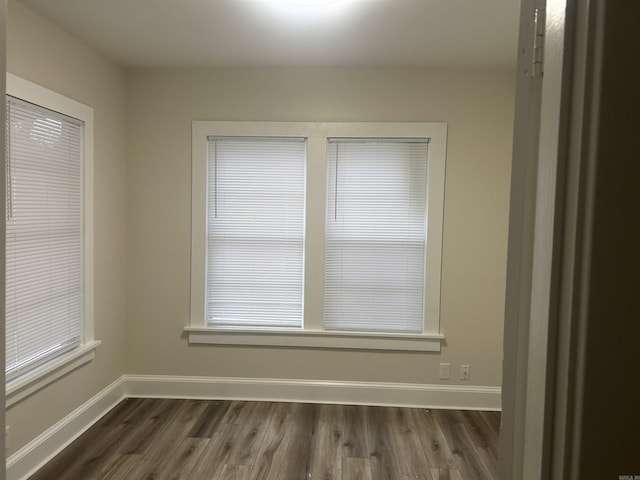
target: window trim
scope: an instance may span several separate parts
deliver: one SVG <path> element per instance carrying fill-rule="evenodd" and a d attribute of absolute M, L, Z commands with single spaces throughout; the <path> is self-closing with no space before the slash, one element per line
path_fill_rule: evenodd
<path fill-rule="evenodd" d="M 31 394 L 93 359 L 95 355 L 95 350 L 102 342 L 94 340 L 94 265 L 93 252 L 94 238 L 93 215 L 94 197 L 93 186 L 94 114 L 93 108 L 10 73 L 6 75 L 6 94 L 24 101 L 80 120 L 84 123 L 82 137 L 83 152 L 81 197 L 82 201 L 82 234 L 83 238 L 82 265 L 82 303 L 81 342 L 78 347 L 6 383 L 6 401 L 8 406 L 16 403 Z"/>
<path fill-rule="evenodd" d="M 200 344 L 274 346 L 301 348 L 332 348 L 422 351 L 439 351 L 444 338 L 440 331 L 440 297 L 447 124 L 443 122 L 344 123 L 209 121 L 192 121 L 192 209 L 190 322 L 184 329 L 190 344 Z M 326 331 L 323 327 L 324 266 L 312 261 L 312 257 L 324 258 L 327 160 L 327 142 L 328 138 L 429 138 L 428 207 L 424 324 L 422 334 L 392 334 Z M 304 307 L 303 330 L 250 330 L 209 328 L 205 324 L 206 255 L 206 174 L 207 140 L 208 136 L 303 137 L 307 139 L 306 231 L 304 266 Z"/>

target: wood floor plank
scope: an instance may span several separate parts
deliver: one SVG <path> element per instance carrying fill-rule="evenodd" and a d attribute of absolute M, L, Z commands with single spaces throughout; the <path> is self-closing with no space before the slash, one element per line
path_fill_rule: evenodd
<path fill-rule="evenodd" d="M 273 407 L 273 403 L 259 402 L 249 402 L 239 415 L 237 421 L 241 422 L 238 439 L 234 447 L 230 452 L 229 457 L 226 463 L 237 465 L 247 465 L 252 466 L 256 460 L 262 439 L 265 433 L 270 413 Z"/>
<path fill-rule="evenodd" d="M 388 408 L 386 411 L 395 447 L 402 472 L 405 477 L 414 480 L 432 480 L 426 455 L 416 431 L 415 422 L 409 408 Z"/>
<path fill-rule="evenodd" d="M 201 459 L 190 473 L 189 480 L 217 479 L 228 460 L 231 451 L 237 443 L 240 426 L 230 423 L 230 424 L 221 424 L 216 434 L 212 436 L 200 457 Z"/>
<path fill-rule="evenodd" d="M 129 422 L 137 416 L 145 414 L 149 407 L 150 402 L 140 398 L 129 398 L 123 400 L 106 415 L 99 420 L 93 425 L 97 427 L 108 426 Z"/>
<path fill-rule="evenodd" d="M 500 429 L 501 417 L 500 412 L 492 411 L 485 411 L 480 413 L 482 413 L 482 417 L 491 427 L 491 431 L 497 434 L 499 433 Z"/>
<path fill-rule="evenodd" d="M 412 409 L 411 414 L 414 420 L 418 437 L 420 440 L 430 468 L 434 468 L 446 470 L 451 468 L 455 468 L 455 460 L 439 424 L 435 421 L 436 411 L 427 409 Z"/>
<path fill-rule="evenodd" d="M 492 480 L 493 474 L 487 466 L 479 456 L 479 453 L 470 436 L 466 431 L 459 414 L 455 411 L 442 410 L 438 412 L 436 420 L 441 426 L 456 461 L 456 464 L 461 474 L 465 480 Z"/>
<path fill-rule="evenodd" d="M 209 438 L 185 438 L 177 447 L 172 454 L 166 457 L 166 461 L 163 463 L 159 473 L 155 478 L 158 480 L 183 480 L 188 479 L 195 466 L 200 460 L 200 458 L 210 440 Z"/>
<path fill-rule="evenodd" d="M 430 472 L 432 476 L 433 480 L 450 480 L 449 469 L 439 468 L 430 468 Z"/>
<path fill-rule="evenodd" d="M 441 468 L 431 468 L 430 472 L 434 480 L 463 480 L 460 474 L 459 470 L 455 469 Z"/>
<path fill-rule="evenodd" d="M 159 399 L 159 400 L 149 414 L 131 433 L 118 450 L 119 453 L 132 454 L 144 454 L 157 437 L 158 432 L 165 428 L 168 422 L 180 407 L 181 403 L 166 399 Z"/>
<path fill-rule="evenodd" d="M 319 478 L 323 480 L 341 480 L 342 454 L 342 438 L 343 416 L 343 407 L 340 405 L 320 405 L 318 413 L 318 420 L 317 433 L 315 436 L 315 445 L 311 459 L 310 474 L 310 478 Z"/>
<path fill-rule="evenodd" d="M 102 480 L 125 480 L 132 478 L 131 473 L 136 466 L 142 461 L 142 455 L 114 454 L 111 460 L 100 472 L 99 479 Z"/>
<path fill-rule="evenodd" d="M 225 412 L 220 422 L 222 424 L 239 424 L 243 423 L 239 419 L 241 412 L 247 408 L 251 408 L 250 402 L 240 401 L 233 401 L 229 406 Z"/>
<path fill-rule="evenodd" d="M 473 449 L 472 457 L 482 465 L 484 473 L 486 479 L 490 480 L 493 476 L 493 472 L 497 470 L 498 461 L 497 460 L 497 451 L 495 457 L 491 453 L 487 448 L 477 445 L 474 441 L 471 434 L 471 427 L 465 423 L 460 423 L 458 426 L 462 436 L 466 441 L 466 445 Z"/>
<path fill-rule="evenodd" d="M 363 406 L 344 406 L 344 413 L 343 442 L 343 449 L 342 454 L 344 457 L 363 458 L 369 459 L 368 429 Z"/>
<path fill-rule="evenodd" d="M 365 412 L 369 427 L 369 439 L 372 480 L 396 480 L 402 478 L 402 474 L 395 448 L 391 440 L 392 435 L 383 407 L 366 407 Z"/>
<path fill-rule="evenodd" d="M 251 467 L 247 465 L 231 465 L 227 464 L 223 468 L 219 477 L 216 477 L 216 479 L 223 480 L 246 480 L 250 474 Z"/>
<path fill-rule="evenodd" d="M 213 480 L 223 479 L 268 480 L 491 480 L 496 479 L 498 439 L 500 416 L 495 412 L 474 412 L 399 408 L 233 401 L 146 399 L 132 399 L 122 402 L 41 469 L 30 480 Z"/>
<path fill-rule="evenodd" d="M 176 451 L 176 445 L 193 429 L 195 422 L 199 420 L 201 414 L 206 409 L 207 403 L 202 401 L 188 400 L 182 401 L 172 417 L 167 421 L 166 425 L 158 430 L 148 449 L 148 454 L 144 456 L 146 461 L 144 470 L 139 468 L 136 474 L 141 478 L 150 478 L 157 479 L 165 470 L 165 466 L 167 459 L 173 457 Z"/>
<path fill-rule="evenodd" d="M 498 432 L 494 432 L 492 428 L 488 427 L 489 424 L 483 419 L 483 412 L 471 411 L 460 411 L 463 418 L 463 423 L 467 428 L 467 430 L 471 436 L 474 443 L 482 454 L 486 457 L 486 461 L 491 464 L 493 470 L 497 469 L 498 457 Z"/>
<path fill-rule="evenodd" d="M 230 407 L 231 402 L 227 401 L 210 401 L 205 403 L 205 409 L 200 414 L 198 418 L 194 423 L 192 430 L 188 433 L 188 437 L 211 438 L 218 428 Z"/>
<path fill-rule="evenodd" d="M 489 427 L 489 423 L 483 420 L 483 412 L 471 411 L 460 411 L 459 413 L 462 417 L 461 421 L 470 427 L 474 441 L 477 445 L 483 448 L 487 448 L 498 441 L 498 432 L 493 432 L 493 429 Z"/>
<path fill-rule="evenodd" d="M 297 420 L 293 426 L 287 446 L 286 455 L 288 461 L 281 478 L 289 480 L 308 479 L 310 472 L 310 462 L 315 448 L 317 432 L 316 433 L 319 406 L 312 404 L 301 404 L 298 409 L 297 416 Z"/>
<path fill-rule="evenodd" d="M 298 404 L 288 403 L 277 403 L 273 405 L 273 412 L 267 426 L 263 439 L 250 475 L 246 480 L 278 480 L 284 478 L 285 472 L 285 466 L 287 461 L 286 454 L 287 447 L 290 437 L 290 433 L 294 428 L 295 423 L 297 420 L 296 415 L 298 408 Z"/>
<path fill-rule="evenodd" d="M 343 456 L 342 461 L 342 471 L 341 475 L 342 480 L 372 480 L 371 473 L 371 467 L 369 458 L 365 458 L 347 457 Z"/>

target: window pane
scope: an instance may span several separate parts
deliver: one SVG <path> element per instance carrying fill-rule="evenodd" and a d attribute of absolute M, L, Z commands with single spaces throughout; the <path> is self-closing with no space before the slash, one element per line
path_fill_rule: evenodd
<path fill-rule="evenodd" d="M 422 333 L 423 327 L 428 142 L 424 141 L 383 140 L 377 141 L 353 140 L 334 140 L 328 144 L 328 188 L 325 272 L 324 326 L 329 330 Z"/>
<path fill-rule="evenodd" d="M 206 318 L 208 326 L 227 327 L 299 328 L 302 324 L 305 176 L 305 141 L 301 139 L 242 138 L 210 138 L 208 146 L 208 221 Z"/>
<path fill-rule="evenodd" d="M 81 125 L 65 117 L 45 109 L 9 99 L 7 103 L 7 136 L 6 157 L 7 179 L 6 240 L 6 372 L 8 380 L 80 343 L 82 246 L 81 223 Z"/>

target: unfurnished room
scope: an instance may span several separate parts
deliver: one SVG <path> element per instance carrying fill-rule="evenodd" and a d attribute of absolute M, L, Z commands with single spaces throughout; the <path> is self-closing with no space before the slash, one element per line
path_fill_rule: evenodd
<path fill-rule="evenodd" d="M 550 371 L 580 363 L 570 340 L 552 312 L 570 294 L 560 289 L 558 250 L 570 229 L 572 182 L 564 190 L 563 158 L 542 154 L 573 134 L 557 126 L 583 110 L 555 108 L 569 89 L 562 35 L 554 36 L 542 54 L 553 11 L 526 0 L 136 0 L 8 0 L 6 7 L 5 287 L 5 417 L 6 479 L 63 480 L 121 479 L 436 480 L 550 479 L 559 430 L 550 428 L 550 397 L 561 403 L 575 391 Z M 569 414 L 555 406 L 553 425 L 572 425 Z M 584 198 L 576 193 L 576 213 Z"/>

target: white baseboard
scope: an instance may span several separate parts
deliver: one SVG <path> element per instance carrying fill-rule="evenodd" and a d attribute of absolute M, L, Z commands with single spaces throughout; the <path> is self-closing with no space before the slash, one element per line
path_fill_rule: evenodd
<path fill-rule="evenodd" d="M 147 397 L 209 399 L 221 399 L 318 403 L 351 404 L 473 410 L 501 410 L 501 387 L 389 383 L 272 379 L 261 379 L 218 377 L 159 376 L 139 375 L 125 375 L 125 393 L 127 397 Z"/>
<path fill-rule="evenodd" d="M 8 458 L 6 468 L 6 480 L 21 480 L 27 478 L 31 475 L 72 442 L 121 401 L 125 398 L 124 389 L 124 377 L 121 377 L 37 437 Z"/>
<path fill-rule="evenodd" d="M 215 377 L 124 375 L 40 435 L 7 459 L 7 480 L 23 480 L 36 471 L 96 422 L 124 398 L 160 398 L 219 399 L 315 403 L 352 404 L 428 408 L 499 411 L 501 407 L 501 387 L 359 382 Z"/>

